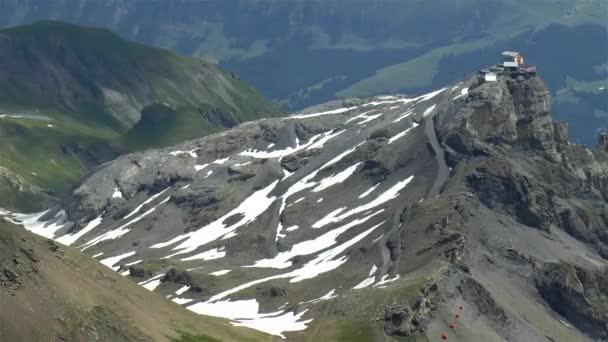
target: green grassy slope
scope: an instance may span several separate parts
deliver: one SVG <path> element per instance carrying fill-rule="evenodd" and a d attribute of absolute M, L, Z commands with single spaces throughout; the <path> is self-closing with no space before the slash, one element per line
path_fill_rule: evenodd
<path fill-rule="evenodd" d="M 197 315 L 155 293 L 148 291 L 75 249 L 59 246 L 0 219 L 0 264 L 2 268 L 0 275 L 0 341 L 48 341 L 53 340 L 88 341 L 94 340 L 107 341 L 271 341 L 270 337 L 252 330 L 233 327 L 225 320 Z"/>
<path fill-rule="evenodd" d="M 235 76 L 199 59 L 181 56 L 166 50 L 151 48 L 124 40 L 106 30 L 84 27 L 53 21 L 46 21 L 0 31 L 0 167 L 0 207 L 19 210 L 32 210 L 47 205 L 53 198 L 62 194 L 93 167 L 120 154 L 140 149 L 164 146 L 216 132 L 244 121 L 282 114 L 281 110 Z"/>

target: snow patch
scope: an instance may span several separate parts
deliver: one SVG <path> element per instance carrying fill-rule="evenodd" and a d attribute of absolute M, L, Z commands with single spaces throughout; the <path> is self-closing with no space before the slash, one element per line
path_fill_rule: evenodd
<path fill-rule="evenodd" d="M 164 273 L 155 276 L 145 281 L 138 283 L 138 284 L 143 286 L 145 288 L 150 291 L 154 291 L 161 283 L 160 278 L 161 278 L 165 275 Z"/>
<path fill-rule="evenodd" d="M 71 245 L 80 238 L 100 225 L 102 221 L 103 214 L 88 223 L 84 228 L 77 232 L 73 234 L 67 234 L 59 237 L 56 241 L 67 246 Z"/>
<path fill-rule="evenodd" d="M 112 198 L 123 198 L 122 192 L 121 192 L 119 188 L 115 188 L 113 194 L 112 193 Z"/>
<path fill-rule="evenodd" d="M 218 271 L 210 273 L 212 275 L 217 276 L 221 276 L 229 273 L 230 272 L 232 271 L 230 270 L 222 270 Z"/>
<path fill-rule="evenodd" d="M 190 289 L 190 286 L 186 285 L 187 286 L 184 286 L 176 291 L 175 290 L 175 295 L 179 296 L 181 295 Z"/>
<path fill-rule="evenodd" d="M 357 168 L 361 163 L 360 162 L 353 165 L 334 175 L 321 180 L 318 186 L 311 191 L 314 192 L 319 192 L 324 190 L 332 186 L 343 182 L 351 176 L 355 172 Z"/>
<path fill-rule="evenodd" d="M 373 186 L 369 189 L 357 197 L 360 199 L 364 198 L 374 191 L 380 184 L 379 182 L 378 184 L 377 184 Z"/>
<path fill-rule="evenodd" d="M 426 117 L 428 115 L 435 109 L 436 105 L 434 103 L 433 105 L 427 108 L 423 113 L 423 117 Z"/>
<path fill-rule="evenodd" d="M 290 278 L 290 283 L 300 282 L 300 281 L 314 278 L 321 274 L 327 273 L 339 267 L 348 261 L 348 256 L 337 257 L 342 253 L 363 239 L 387 221 L 382 222 L 357 235 L 351 239 L 335 247 L 320 254 L 314 259 L 306 263 L 300 268 L 287 273 L 281 274 L 259 279 L 240 285 L 234 288 L 215 295 L 208 301 L 211 302 L 220 300 L 230 295 L 253 286 L 266 282 L 270 280 Z"/>
<path fill-rule="evenodd" d="M 179 305 L 183 305 L 191 302 L 195 299 L 182 298 L 176 297 L 171 300 Z"/>
<path fill-rule="evenodd" d="M 252 328 L 275 336 L 279 336 L 285 339 L 284 332 L 305 330 L 312 319 L 303 321 L 300 321 L 306 310 L 296 314 L 292 312 L 281 312 L 281 311 L 265 314 L 259 313 L 259 303 L 254 299 L 248 300 L 227 301 L 209 302 L 202 302 L 186 307 L 190 310 L 198 314 L 225 318 L 232 320 L 231 324 L 235 326 L 240 326 Z"/>
<path fill-rule="evenodd" d="M 388 144 L 390 144 L 399 139 L 403 137 L 409 133 L 410 131 L 418 126 L 418 124 L 414 123 L 413 122 L 412 126 L 404 131 L 397 134 L 389 139 Z"/>
<path fill-rule="evenodd" d="M 310 304 L 314 304 L 319 302 L 329 300 L 337 297 L 339 296 L 335 294 L 335 291 L 337 290 L 333 289 L 323 296 L 319 298 L 308 301 L 306 303 Z"/>
<path fill-rule="evenodd" d="M 14 224 L 23 226 L 26 230 L 49 239 L 54 239 L 56 232 L 65 226 L 67 222 L 66 218 L 67 216 L 63 210 L 58 211 L 53 218 L 47 221 L 40 221 L 40 218 L 47 214 L 49 210 L 38 213 L 30 214 L 12 213 L 4 212 L 5 218 L 8 221 Z"/>
<path fill-rule="evenodd" d="M 296 256 L 308 255 L 313 254 L 328 248 L 336 244 L 338 237 L 350 229 L 363 223 L 382 212 L 382 210 L 378 211 L 361 219 L 354 220 L 351 222 L 335 229 L 333 229 L 311 240 L 303 241 L 293 245 L 289 251 L 278 253 L 274 258 L 258 260 L 253 265 L 244 267 L 258 267 L 284 269 L 292 266 L 292 262 L 289 260 Z"/>
<path fill-rule="evenodd" d="M 126 253 L 120 255 L 104 259 L 100 261 L 100 263 L 116 271 L 117 270 L 119 269 L 119 266 L 114 266 L 115 264 L 124 259 L 132 256 L 136 254 L 136 253 L 137 252 L 134 251 Z"/>
<path fill-rule="evenodd" d="M 148 215 L 153 212 L 160 206 L 168 201 L 172 197 L 170 196 L 158 204 L 144 213 L 140 215 L 123 225 L 113 230 L 111 230 L 91 240 L 83 245 L 83 251 L 101 242 L 106 240 L 110 240 L 118 238 L 126 234 L 130 231 L 129 226 L 139 221 Z"/>
<path fill-rule="evenodd" d="M 288 232 L 294 231 L 298 229 L 300 227 L 296 225 L 292 225 L 294 226 L 291 226 L 285 229 Z"/>
<path fill-rule="evenodd" d="M 160 196 L 165 192 L 170 189 L 170 186 L 159 193 L 152 196 L 140 205 L 136 207 L 133 211 L 124 217 L 123 219 L 127 219 L 132 216 L 138 213 L 142 208 L 144 206 L 147 204 L 148 204 L 153 201 Z"/>
<path fill-rule="evenodd" d="M 189 154 L 192 158 L 196 158 L 199 156 L 195 153 L 198 149 L 199 151 L 199 148 L 196 148 L 190 151 L 184 151 L 180 150 L 174 151 L 169 153 L 170 155 L 175 156 L 183 154 Z"/>
<path fill-rule="evenodd" d="M 388 279 L 389 274 L 385 274 L 378 283 L 373 286 L 375 287 L 379 287 L 387 284 L 388 283 L 398 280 L 400 277 L 400 275 L 398 274 L 393 278 Z"/>
<path fill-rule="evenodd" d="M 358 107 L 354 106 L 356 107 L 345 107 L 327 111 L 323 112 L 314 113 L 308 114 L 303 114 L 291 116 L 286 118 L 287 119 L 304 119 L 321 116 L 327 115 L 338 114 L 346 112 L 352 109 L 356 109 Z"/>
<path fill-rule="evenodd" d="M 222 258 L 226 256 L 225 246 L 220 248 L 212 249 L 186 258 L 180 259 L 183 261 L 188 261 L 201 259 L 204 260 L 212 260 Z"/>
<path fill-rule="evenodd" d="M 353 215 L 369 210 L 385 203 L 399 196 L 399 192 L 407 186 L 415 177 L 411 176 L 406 179 L 397 183 L 373 200 L 364 205 L 360 206 L 341 214 L 344 208 L 341 208 L 332 212 L 312 225 L 313 228 L 320 228 L 328 224 L 341 221 Z"/>
<path fill-rule="evenodd" d="M 210 164 L 202 164 L 200 165 L 195 165 L 194 167 L 196 172 L 200 171 L 208 166 Z"/>
<path fill-rule="evenodd" d="M 196 231 L 177 236 L 171 240 L 153 245 L 152 248 L 161 248 L 166 247 L 181 241 L 182 242 L 172 249 L 178 251 L 171 256 L 173 256 L 190 252 L 203 245 L 221 238 L 243 226 L 252 222 L 268 209 L 275 200 L 275 196 L 267 197 L 274 189 L 279 182 L 278 180 L 266 187 L 253 193 L 235 208 L 213 222 Z M 234 215 L 238 215 L 242 216 L 240 220 L 228 226 L 224 223 L 226 219 Z"/>
<path fill-rule="evenodd" d="M 414 111 L 412 110 L 408 110 L 392 122 L 395 123 L 396 123 L 414 114 Z"/>
<path fill-rule="evenodd" d="M 464 88 L 460 90 L 462 91 L 461 92 L 460 95 L 457 96 L 452 99 L 455 100 L 462 97 L 466 96 L 468 93 L 469 88 Z"/>

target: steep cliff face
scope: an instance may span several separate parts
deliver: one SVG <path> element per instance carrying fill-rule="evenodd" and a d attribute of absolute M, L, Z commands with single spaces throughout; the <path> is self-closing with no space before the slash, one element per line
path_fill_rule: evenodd
<path fill-rule="evenodd" d="M 551 226 L 559 227 L 577 238 L 594 245 L 603 254 L 608 250 L 606 236 L 608 232 L 606 207 L 608 174 L 607 154 L 601 149 L 590 150 L 582 146 L 570 144 L 567 140 L 567 126 L 563 123 L 554 123 L 549 113 L 549 94 L 543 82 L 538 77 L 519 81 L 511 79 L 480 84 L 474 80 L 469 92 L 468 105 L 453 114 L 454 121 L 440 123 L 438 131 L 449 151 L 448 160 L 463 160 L 475 155 L 483 156 L 483 162 L 478 165 L 475 173 L 469 177 L 469 184 L 478 190 L 484 203 L 491 207 L 502 206 L 519 218 L 522 223 L 549 231 Z"/>
<path fill-rule="evenodd" d="M 525 143 L 531 145 L 537 145 L 553 141 L 554 130 L 552 120 L 549 113 L 550 100 L 548 91 L 543 81 L 539 77 L 521 81 L 508 78 L 497 82 L 483 82 L 477 79 L 471 81 L 467 101 L 467 105 L 454 114 L 454 118 L 438 118 L 438 120 L 445 120 L 439 130 L 453 130 L 447 133 L 471 135 L 476 139 L 483 141 L 514 143 Z"/>
<path fill-rule="evenodd" d="M 606 263 L 608 153 L 567 143 L 567 127 L 550 119 L 548 90 L 538 78 L 515 80 L 502 78 L 496 83 L 481 83 L 476 79 L 414 98 L 392 96 L 332 102 L 282 119 L 269 119 L 242 124 L 229 131 L 169 148 L 122 156 L 88 176 L 63 203 L 64 214 L 57 208 L 34 220 L 12 215 L 34 230 L 98 256 L 105 264 L 196 312 L 230 318 L 235 325 L 245 325 L 294 340 L 384 341 L 399 337 L 436 339 L 446 332 L 456 341 L 589 341 L 606 339 L 605 309 L 608 302 L 603 284 Z M 562 300 L 572 290 L 578 296 Z"/>

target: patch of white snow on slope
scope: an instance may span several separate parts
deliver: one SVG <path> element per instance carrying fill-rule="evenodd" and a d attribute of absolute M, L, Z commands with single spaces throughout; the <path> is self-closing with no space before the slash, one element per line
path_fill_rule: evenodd
<path fill-rule="evenodd" d="M 452 99 L 455 100 L 461 97 L 463 97 L 467 95 L 468 93 L 469 88 L 463 88 L 462 90 L 461 88 L 461 91 L 460 95 L 457 96 Z"/>
<path fill-rule="evenodd" d="M 374 274 L 375 274 L 377 270 L 377 266 L 374 264 L 370 270 L 369 273 L 368 278 L 364 279 L 361 283 L 352 288 L 355 289 L 360 289 L 368 287 L 374 283 L 375 282 L 375 278 Z"/>
<path fill-rule="evenodd" d="M 284 332 L 305 330 L 312 319 L 303 321 L 300 320 L 307 310 L 304 310 L 296 315 L 292 312 L 284 312 L 280 311 L 264 314 L 259 312 L 259 303 L 254 299 L 249 300 L 227 301 L 221 301 L 213 303 L 209 302 L 196 303 L 186 308 L 198 314 L 226 318 L 232 320 L 231 325 L 247 327 L 267 333 L 271 335 L 278 336 L 285 339 Z"/>
<path fill-rule="evenodd" d="M 423 117 L 425 117 L 429 115 L 434 110 L 436 106 L 434 103 L 433 105 L 426 109 L 423 113 Z"/>
<path fill-rule="evenodd" d="M 239 155 L 262 159 L 275 158 L 282 158 L 307 148 L 313 145 L 316 140 L 327 135 L 326 133 L 322 134 L 319 134 L 312 137 L 306 143 L 301 145 L 298 139 L 296 139 L 296 146 L 294 147 L 289 146 L 284 149 L 280 150 L 266 151 L 250 150 L 242 151 Z"/>
<path fill-rule="evenodd" d="M 288 232 L 294 231 L 300 228 L 298 227 L 300 226 L 294 225 L 292 226 L 291 226 L 285 229 Z"/>
<path fill-rule="evenodd" d="M 136 253 L 137 252 L 134 251 L 126 253 L 120 255 L 104 259 L 99 262 L 102 263 L 102 264 L 116 271 L 117 270 L 119 269 L 119 266 L 114 266 L 115 264 L 124 259 L 132 256 L 136 254 Z"/>
<path fill-rule="evenodd" d="M 352 109 L 356 109 L 358 107 L 342 107 L 344 108 L 340 108 L 323 112 L 314 113 L 306 114 L 302 114 L 286 117 L 286 119 L 304 119 L 321 116 L 327 115 L 338 114 L 346 112 Z"/>
<path fill-rule="evenodd" d="M 399 98 L 401 99 L 394 100 L 374 101 L 364 104 L 363 107 L 372 106 L 376 106 L 384 104 L 388 104 L 399 103 L 405 104 L 418 100 L 418 98 Z"/>
<path fill-rule="evenodd" d="M 212 260 L 221 258 L 225 257 L 226 254 L 225 247 L 220 247 L 222 248 L 217 248 L 209 250 L 206 251 L 186 258 L 180 259 L 183 261 L 188 261 L 201 259 L 204 260 Z"/>
<path fill-rule="evenodd" d="M 143 260 L 144 259 L 139 259 L 141 260 L 138 260 L 125 264 L 125 266 L 131 266 L 142 262 Z"/>
<path fill-rule="evenodd" d="M 382 116 L 383 114 L 384 113 L 379 113 L 379 114 L 367 116 L 363 116 L 364 120 L 361 121 L 356 124 L 362 125 L 365 124 Z"/>
<path fill-rule="evenodd" d="M 55 240 L 62 244 L 69 246 L 71 245 L 80 238 L 101 224 L 102 220 L 102 214 L 100 216 L 89 222 L 84 228 L 77 232 L 73 234 L 67 234 L 60 237 Z"/>
<path fill-rule="evenodd" d="M 331 249 L 321 253 L 314 259 L 306 263 L 302 267 L 289 272 L 255 280 L 238 286 L 234 288 L 215 295 L 208 302 L 212 302 L 220 300 L 230 295 L 253 286 L 266 282 L 270 280 L 290 278 L 290 283 L 300 282 L 301 281 L 314 278 L 321 274 L 329 272 L 336 269 L 348 261 L 348 256 L 337 257 L 342 253 L 366 237 L 376 229 L 386 222 L 386 220 L 376 225 L 361 233 L 349 240 Z"/>
<path fill-rule="evenodd" d="M 329 161 L 320 168 L 320 170 L 321 170 L 330 166 L 338 162 L 344 158 L 344 157 L 353 152 L 360 146 L 364 144 L 366 142 L 364 141 L 349 149 L 343 152 Z"/>
<path fill-rule="evenodd" d="M 401 277 L 400 276 L 398 273 L 394 278 L 386 279 L 388 278 L 388 274 L 385 274 L 378 283 L 374 285 L 374 287 L 378 287 L 397 280 Z"/>
<path fill-rule="evenodd" d="M 383 113 L 379 113 L 374 115 L 366 115 L 369 113 L 373 111 L 374 110 L 370 110 L 360 114 L 346 121 L 344 124 L 347 124 L 354 120 L 363 119 L 362 121 L 356 123 L 360 125 L 361 125 L 371 121 L 378 118 L 383 115 Z"/>
<path fill-rule="evenodd" d="M 351 118 L 344 122 L 344 124 L 346 124 L 351 123 L 349 122 L 362 118 L 366 118 L 367 116 L 365 115 L 375 110 L 370 110 L 365 112 L 364 112 Z"/>
<path fill-rule="evenodd" d="M 332 186 L 343 182 L 351 176 L 355 172 L 357 168 L 361 163 L 361 161 L 351 166 L 336 174 L 321 180 L 316 188 L 312 189 L 312 192 L 319 192 L 324 190 Z"/>
<path fill-rule="evenodd" d="M 198 230 L 186 234 L 180 235 L 168 241 L 153 245 L 152 248 L 161 248 L 166 247 L 181 241 L 182 242 L 172 249 L 178 251 L 171 256 L 173 256 L 190 252 L 201 246 L 225 236 L 235 231 L 239 228 L 256 220 L 258 216 L 265 212 L 275 200 L 275 196 L 267 197 L 274 189 L 279 182 L 278 180 L 266 187 L 253 193 L 238 206 L 213 222 Z M 228 226 L 224 223 L 228 217 L 234 216 L 238 215 L 242 216 L 240 220 Z"/>
<path fill-rule="evenodd" d="M 121 192 L 119 188 L 115 188 L 113 194 L 112 193 L 112 198 L 123 198 L 122 192 Z"/>
<path fill-rule="evenodd" d="M 324 133 L 322 137 L 318 140 L 309 146 L 306 147 L 307 150 L 315 149 L 317 148 L 321 148 L 330 140 L 345 132 L 345 130 L 341 130 L 333 133 Z"/>
<path fill-rule="evenodd" d="M 375 273 L 377 270 L 378 269 L 376 265 L 374 264 L 370 270 L 369 275 L 370 276 L 374 274 L 375 274 Z"/>
<path fill-rule="evenodd" d="M 179 296 L 181 295 L 190 289 L 190 286 L 186 285 L 187 286 L 184 286 L 176 291 L 175 290 L 175 295 Z"/>
<path fill-rule="evenodd" d="M 108 240 L 112 240 L 120 237 L 126 234 L 130 231 L 129 226 L 139 221 L 148 215 L 153 212 L 161 205 L 167 202 L 172 197 L 170 196 L 158 204 L 144 213 L 140 215 L 119 227 L 115 229 L 109 231 L 99 236 L 94 238 L 82 246 L 84 248 L 81 250 L 85 250 L 103 241 Z"/>
<path fill-rule="evenodd" d="M 311 240 L 300 242 L 292 246 L 289 251 L 278 253 L 274 258 L 258 260 L 255 264 L 247 267 L 260 267 L 284 269 L 292 266 L 292 262 L 289 260 L 296 256 L 307 255 L 313 254 L 322 250 L 329 248 L 337 243 L 337 238 L 351 228 L 366 222 L 373 217 L 381 213 L 382 209 L 361 219 L 355 220 L 349 223 L 328 232 Z"/>
<path fill-rule="evenodd" d="M 43 212 L 31 214 L 11 213 L 6 213 L 9 215 L 4 218 L 14 224 L 23 226 L 26 230 L 49 239 L 53 239 L 56 232 L 65 226 L 66 220 L 61 218 L 65 216 L 65 212 L 62 210 L 58 211 L 52 219 L 48 221 L 39 221 L 40 218 L 47 214 L 48 210 Z M 54 221 L 57 221 L 50 224 L 48 223 Z"/>
<path fill-rule="evenodd" d="M 183 305 L 191 302 L 195 299 L 182 298 L 176 297 L 171 300 L 179 305 Z"/>
<path fill-rule="evenodd" d="M 198 148 L 196 148 L 190 151 L 184 151 L 180 150 L 174 151 L 169 153 L 170 155 L 175 156 L 183 154 L 189 154 L 192 158 L 196 158 L 199 156 L 195 153 L 194 152 L 200 149 Z"/>
<path fill-rule="evenodd" d="M 319 302 L 329 300 L 337 297 L 338 295 L 335 294 L 336 289 L 333 289 L 323 296 L 319 298 L 308 301 L 306 303 L 310 304 L 314 304 Z"/>
<path fill-rule="evenodd" d="M 312 225 L 313 228 L 320 228 L 328 224 L 341 221 L 353 215 L 369 210 L 385 203 L 399 196 L 399 192 L 407 186 L 415 177 L 411 176 L 406 179 L 397 183 L 373 200 L 363 205 L 350 210 L 342 214 L 339 214 L 346 209 L 345 208 L 341 208 L 330 213 L 323 218 Z"/>
<path fill-rule="evenodd" d="M 279 336 L 285 340 L 284 332 L 297 331 L 305 330 L 308 323 L 312 322 L 312 319 L 301 321 L 300 320 L 307 311 L 308 310 L 304 310 L 296 315 L 290 311 L 276 316 L 251 319 L 243 319 L 236 322 L 231 322 L 232 325 L 237 326 L 246 327 L 264 332 L 271 335 Z"/>
<path fill-rule="evenodd" d="M 147 204 L 148 204 L 153 201 L 160 196 L 165 192 L 171 188 L 169 187 L 162 191 L 152 196 L 144 202 L 138 206 L 130 213 L 123 218 L 123 219 L 127 219 L 132 216 L 138 213 L 142 208 L 144 206 Z"/>
<path fill-rule="evenodd" d="M 140 285 L 150 291 L 154 291 L 161 283 L 160 278 L 161 278 L 165 275 L 164 273 L 155 276 L 145 281 L 138 283 L 138 285 Z"/>
<path fill-rule="evenodd" d="M 419 126 L 417 125 L 419 124 L 413 123 L 412 126 L 404 131 L 397 134 L 389 139 L 388 144 L 390 144 L 399 139 L 403 137 L 408 134 L 411 130 Z"/>
<path fill-rule="evenodd" d="M 380 184 L 381 183 L 377 183 L 377 184 L 373 186 L 369 189 L 357 197 L 360 199 L 364 198 L 373 192 Z"/>
<path fill-rule="evenodd" d="M 441 93 L 446 90 L 446 88 L 442 88 L 438 90 L 424 95 L 422 95 L 416 98 L 415 100 L 419 102 L 425 101 L 429 100 L 433 98 Z"/>
<path fill-rule="evenodd" d="M 210 164 L 203 164 L 199 165 L 195 165 L 194 167 L 197 172 L 207 167 Z"/>
<path fill-rule="evenodd" d="M 212 275 L 217 276 L 221 276 L 229 273 L 230 272 L 232 271 L 230 270 L 220 270 L 218 271 L 209 273 Z"/>
<path fill-rule="evenodd" d="M 414 114 L 414 111 L 412 110 L 408 110 L 400 116 L 395 120 L 394 119 L 393 123 L 396 123 Z"/>

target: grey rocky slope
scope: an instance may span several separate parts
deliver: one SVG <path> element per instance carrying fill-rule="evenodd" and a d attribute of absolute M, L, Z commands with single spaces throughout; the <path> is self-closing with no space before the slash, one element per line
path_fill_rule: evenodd
<path fill-rule="evenodd" d="M 233 319 L 233 324 L 251 327 L 294 340 L 384 341 L 399 337 L 433 341 L 448 333 L 450 341 L 594 341 L 607 339 L 608 153 L 569 143 L 565 124 L 553 122 L 549 113 L 549 93 L 540 78 L 480 84 L 476 78 L 415 98 L 394 96 L 329 103 L 286 118 L 249 122 L 222 133 L 166 149 L 126 155 L 104 165 L 84 180 L 64 202 L 63 211 L 52 210 L 39 217 L 14 217 L 34 231 L 81 248 L 109 266 L 194 311 Z"/>

